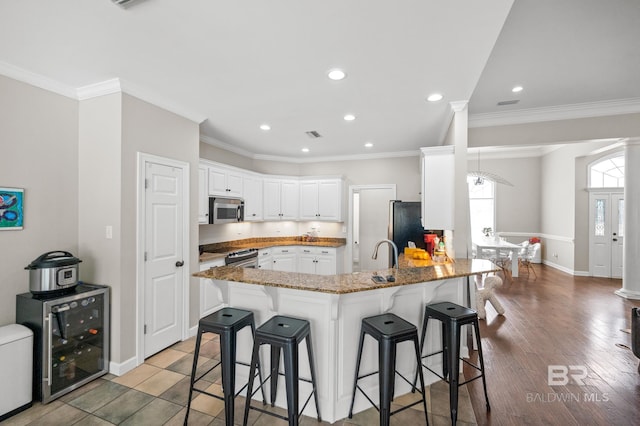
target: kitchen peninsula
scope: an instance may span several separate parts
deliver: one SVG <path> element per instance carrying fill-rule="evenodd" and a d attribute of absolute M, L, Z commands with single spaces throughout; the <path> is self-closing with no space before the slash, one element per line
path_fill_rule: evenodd
<path fill-rule="evenodd" d="M 311 323 L 317 373 L 321 415 L 324 421 L 332 422 L 347 417 L 351 398 L 361 318 L 388 312 L 392 312 L 420 327 L 425 303 L 449 301 L 463 305 L 467 305 L 468 277 L 497 270 L 490 261 L 473 259 L 457 259 L 453 262 L 425 267 L 417 267 L 400 255 L 400 269 L 385 269 L 328 276 L 232 267 L 215 267 L 193 275 L 197 277 L 212 280 L 219 292 L 219 299 L 223 305 L 253 310 L 258 326 L 276 314 L 285 315 L 307 319 Z M 377 371 L 377 347 L 372 339 L 367 338 L 363 349 L 362 372 Z M 415 370 L 415 356 L 401 345 L 398 352 L 397 370 L 406 377 L 411 377 Z M 248 331 L 238 337 L 238 360 L 249 363 L 252 342 Z M 424 354 L 440 347 L 440 328 L 433 324 L 430 328 Z M 377 374 L 358 382 L 373 396 L 377 395 Z M 309 377 L 306 350 L 303 344 L 300 348 L 300 377 Z M 409 385 L 396 376 L 396 396 L 410 391 Z M 355 402 L 354 413 L 371 407 L 365 398 L 359 395 Z M 393 281 L 377 283 L 372 280 L 373 275 L 393 277 Z M 305 398 L 311 388 L 305 382 L 301 382 L 301 398 Z M 441 363 L 440 357 L 433 357 L 428 360 L 436 371 Z M 248 368 L 238 369 L 239 383 L 246 379 Z M 433 383 L 437 378 L 426 370 L 425 383 Z M 285 407 L 284 392 L 280 392 L 276 404 Z M 463 340 L 460 353 L 465 357 L 469 351 Z M 264 371 L 268 368 L 268 358 L 265 353 L 262 359 Z M 305 411 L 313 416 L 314 408 L 309 405 Z"/>

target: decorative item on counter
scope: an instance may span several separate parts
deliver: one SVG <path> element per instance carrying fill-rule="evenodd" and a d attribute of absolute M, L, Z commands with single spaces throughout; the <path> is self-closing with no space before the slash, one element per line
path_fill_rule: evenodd
<path fill-rule="evenodd" d="M 529 243 L 532 244 L 540 243 L 541 239 L 537 237 L 533 237 L 529 239 Z"/>

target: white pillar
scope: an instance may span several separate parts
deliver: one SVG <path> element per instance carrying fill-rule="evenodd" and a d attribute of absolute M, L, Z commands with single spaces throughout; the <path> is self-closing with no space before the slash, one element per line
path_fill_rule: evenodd
<path fill-rule="evenodd" d="M 624 191 L 624 231 L 623 254 L 623 273 L 622 288 L 614 292 L 620 296 L 629 299 L 640 300 L 640 138 L 632 138 L 625 141 L 625 168 Z"/>
<path fill-rule="evenodd" d="M 467 181 L 467 159 L 468 137 L 468 100 L 449 103 L 454 113 L 452 126 L 453 134 L 453 143 L 455 147 L 455 190 L 454 211 L 453 254 L 458 258 L 471 258 L 471 243 L 469 209 L 469 199 Z"/>

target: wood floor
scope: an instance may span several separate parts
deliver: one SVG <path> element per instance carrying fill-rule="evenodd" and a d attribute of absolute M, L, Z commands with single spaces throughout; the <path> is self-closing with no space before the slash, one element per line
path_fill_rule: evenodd
<path fill-rule="evenodd" d="M 640 424 L 640 375 L 638 371 L 638 360 L 631 350 L 631 307 L 640 306 L 640 301 L 630 301 L 613 294 L 621 285 L 621 280 L 572 276 L 542 265 L 535 265 L 538 278 L 522 276 L 498 289 L 497 294 L 506 311 L 505 316 L 498 316 L 493 308 L 487 304 L 487 319 L 479 321 L 481 333 L 491 411 L 486 411 L 481 380 L 467 384 L 478 425 L 625 425 Z M 569 384 L 562 385 L 565 367 L 568 371 Z M 580 379 L 584 370 L 587 378 Z M 549 380 L 549 368 L 553 373 Z"/>

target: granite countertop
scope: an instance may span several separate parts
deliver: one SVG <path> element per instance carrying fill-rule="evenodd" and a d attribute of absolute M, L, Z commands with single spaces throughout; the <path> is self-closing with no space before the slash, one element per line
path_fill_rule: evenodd
<path fill-rule="evenodd" d="M 498 271 L 497 267 L 488 260 L 476 259 L 455 259 L 454 262 L 424 267 L 402 267 L 398 269 L 382 269 L 375 271 L 357 272 L 330 276 L 321 275 L 275 271 L 227 266 L 213 268 L 193 274 L 195 277 L 237 282 L 267 286 L 336 294 L 342 294 L 393 287 L 452 278 L 463 277 L 484 273 Z M 376 283 L 371 278 L 375 274 L 383 276 L 394 275 L 395 282 Z M 404 263 L 399 260 L 401 267 Z"/>
<path fill-rule="evenodd" d="M 293 245 L 300 246 L 337 247 L 346 246 L 346 239 L 342 238 L 314 237 L 313 241 L 309 241 L 301 237 L 289 236 L 285 237 L 253 238 L 202 245 L 204 251 L 200 256 L 200 262 L 209 261 L 217 259 L 224 258 L 228 253 L 244 249 L 254 248 L 259 249 L 281 246 L 289 246 Z"/>

